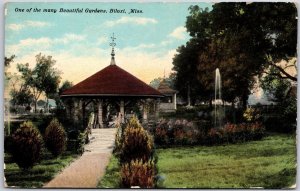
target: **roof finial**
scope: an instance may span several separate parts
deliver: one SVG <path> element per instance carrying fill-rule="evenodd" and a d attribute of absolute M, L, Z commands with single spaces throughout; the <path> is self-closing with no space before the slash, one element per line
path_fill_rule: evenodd
<path fill-rule="evenodd" d="M 112 55 L 111 60 L 110 66 L 111 65 L 116 65 L 115 60 L 115 55 L 114 48 L 116 45 L 117 44 L 113 41 L 117 38 L 114 37 L 114 32 L 111 38 L 112 39 L 112 43 L 111 41 L 110 45 L 112 48 L 111 57 Z"/>
<path fill-rule="evenodd" d="M 163 77 L 165 80 L 165 67 L 164 70 L 164 77 Z"/>

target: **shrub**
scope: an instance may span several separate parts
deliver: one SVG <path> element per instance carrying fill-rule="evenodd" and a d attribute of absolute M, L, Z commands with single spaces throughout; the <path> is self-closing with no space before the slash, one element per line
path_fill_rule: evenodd
<path fill-rule="evenodd" d="M 38 129 L 34 126 L 32 122 L 28 121 L 23 123 L 22 123 L 19 128 L 15 131 L 12 137 L 14 148 L 12 151 L 13 158 L 20 168 L 27 169 L 33 167 L 34 163 L 38 161 L 41 154 L 42 144 L 43 146 L 43 140 L 41 135 Z"/>
<path fill-rule="evenodd" d="M 168 132 L 170 128 L 168 122 L 168 121 L 163 119 L 163 120 L 160 121 L 157 126 L 154 130 L 154 138 L 155 143 L 161 145 L 168 144 L 170 140 L 169 141 L 169 137 Z"/>
<path fill-rule="evenodd" d="M 14 148 L 13 145 L 13 141 L 12 136 L 4 136 L 4 152 L 12 153 L 10 152 L 12 152 Z"/>
<path fill-rule="evenodd" d="M 115 146 L 113 152 L 116 155 L 118 155 L 121 151 L 122 144 L 124 139 L 124 130 L 126 126 L 125 124 L 118 124 L 117 126 L 116 124 L 117 132 L 115 136 Z"/>
<path fill-rule="evenodd" d="M 53 119 L 47 127 L 45 131 L 45 143 L 48 150 L 56 157 L 61 154 L 65 151 L 67 142 L 67 138 L 66 133 L 64 129 L 57 119 Z"/>
<path fill-rule="evenodd" d="M 138 186 L 142 188 L 153 188 L 155 184 L 154 181 L 155 171 L 154 162 L 150 160 L 147 162 L 142 161 L 144 160 L 133 160 L 129 162 L 131 163 L 126 163 L 122 165 L 121 170 L 121 179 L 122 187 L 127 188 L 129 188 L 133 186 Z"/>
<path fill-rule="evenodd" d="M 142 159 L 143 161 L 147 161 L 152 158 L 153 158 L 154 150 L 154 146 L 152 137 L 139 123 L 136 117 L 132 117 L 134 118 L 131 118 L 124 131 L 124 136 L 121 142 L 121 146 L 119 156 L 121 164 L 122 163 L 127 163 L 131 161 L 132 160 L 138 159 Z"/>
<path fill-rule="evenodd" d="M 207 142 L 212 145 L 214 144 L 218 144 L 223 143 L 224 139 L 224 133 L 223 129 L 219 128 L 214 128 L 210 129 L 210 130 L 207 135 Z"/>
<path fill-rule="evenodd" d="M 247 108 L 244 112 L 243 115 L 244 119 L 248 122 L 253 122 L 258 120 L 261 116 L 258 110 L 258 109 L 251 108 Z"/>
<path fill-rule="evenodd" d="M 258 122 L 259 121 L 248 123 L 242 123 L 238 124 L 230 123 L 225 124 L 223 128 L 208 128 L 208 122 L 198 121 L 195 123 L 199 126 L 197 128 L 194 123 L 186 120 L 178 120 L 161 120 L 158 124 L 156 128 L 153 132 L 155 143 L 160 146 L 183 145 L 207 144 L 211 145 L 218 144 L 231 143 L 242 142 L 250 140 L 257 140 L 263 137 L 265 132 L 265 128 L 262 123 Z"/>
<path fill-rule="evenodd" d="M 86 133 L 84 132 L 82 133 L 78 130 L 73 130 L 68 133 L 67 150 L 77 154 L 83 154 L 84 150 L 84 146 L 86 142 Z"/>
<path fill-rule="evenodd" d="M 198 137 L 200 133 L 193 123 L 186 120 L 185 119 L 181 120 L 169 120 L 169 121 L 162 119 L 159 123 L 154 131 L 155 143 L 159 145 L 175 144 L 179 145 L 180 144 L 193 144 L 197 142 L 198 141 Z"/>

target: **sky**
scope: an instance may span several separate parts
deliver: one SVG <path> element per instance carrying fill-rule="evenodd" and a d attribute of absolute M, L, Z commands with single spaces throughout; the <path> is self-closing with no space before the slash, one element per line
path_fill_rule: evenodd
<path fill-rule="evenodd" d="M 51 55 L 56 62 L 55 67 L 61 72 L 62 82 L 66 80 L 76 84 L 104 68 L 110 64 L 111 55 L 111 37 L 114 32 L 116 39 L 115 55 L 116 64 L 127 71 L 148 84 L 155 78 L 167 76 L 172 72 L 172 61 L 178 47 L 186 44 L 190 37 L 186 30 L 185 26 L 186 18 L 189 14 L 188 8 L 192 5 L 198 5 L 202 8 L 207 8 L 212 9 L 212 3 L 206 2 L 185 2 L 177 3 L 173 2 L 143 3 L 118 3 L 114 2 L 108 3 L 103 2 L 85 3 L 80 2 L 66 3 L 60 2 L 54 3 L 32 2 L 13 2 L 5 4 L 5 38 L 4 42 L 5 56 L 16 55 L 15 61 L 11 65 L 8 72 L 17 73 L 16 67 L 17 63 L 29 63 L 30 67 L 34 67 L 35 63 L 35 56 L 40 53 L 43 55 Z M 256 88 L 250 96 L 249 103 L 255 104 L 256 102 L 267 103 L 268 101 L 261 88 Z M 60 12 L 61 9 L 72 11 L 79 10 L 83 12 Z"/>
<path fill-rule="evenodd" d="M 110 61 L 111 48 L 110 45 L 112 33 L 116 38 L 115 57 L 117 65 L 147 83 L 156 78 L 164 76 L 164 70 L 167 77 L 172 69 L 172 60 L 178 47 L 185 44 L 190 37 L 186 31 L 185 24 L 186 18 L 189 14 L 188 7 L 196 4 L 203 8 L 207 7 L 211 8 L 212 4 L 208 3 L 63 3 L 10 3 L 6 4 L 5 17 L 5 56 L 16 55 L 15 61 L 9 69 L 12 72 L 16 72 L 16 63 L 29 63 L 32 68 L 35 63 L 35 55 L 41 53 L 44 55 L 51 55 L 56 62 L 55 67 L 62 72 L 62 81 L 69 80 L 75 84 L 81 81 L 100 70 L 109 65 Z M 65 12 L 59 12 L 61 8 L 70 10 L 75 9 L 80 9 L 83 13 Z M 86 11 L 96 10 L 105 10 L 107 13 L 87 13 Z M 121 13 L 110 13 L 111 9 L 121 11 Z M 139 10 L 132 14 L 131 9 Z M 33 11 L 38 8 L 41 12 Z M 50 12 L 55 10 L 58 12 Z"/>

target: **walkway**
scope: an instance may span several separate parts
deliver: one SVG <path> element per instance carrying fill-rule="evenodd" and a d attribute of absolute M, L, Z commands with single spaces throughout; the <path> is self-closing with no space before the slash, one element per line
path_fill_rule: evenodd
<path fill-rule="evenodd" d="M 72 163 L 67 167 L 59 174 L 52 180 L 43 187 L 50 188 L 96 188 L 97 184 L 100 179 L 104 174 L 105 170 L 110 158 L 113 149 L 116 130 L 116 128 L 110 128 L 108 129 L 92 129 L 92 134 L 90 139 L 90 143 L 85 146 L 85 151 L 83 155 Z"/>

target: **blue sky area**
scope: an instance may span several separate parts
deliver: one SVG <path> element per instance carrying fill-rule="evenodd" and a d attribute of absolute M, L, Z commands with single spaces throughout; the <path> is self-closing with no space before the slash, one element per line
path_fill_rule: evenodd
<path fill-rule="evenodd" d="M 163 76 L 164 69 L 167 75 L 171 72 L 172 66 L 172 59 L 178 47 L 188 41 L 189 36 L 185 28 L 185 24 L 186 18 L 189 14 L 188 7 L 196 4 L 204 8 L 213 6 L 209 3 L 8 3 L 6 5 L 5 28 L 5 57 L 14 54 L 17 56 L 16 63 L 29 63 L 33 65 L 35 64 L 34 56 L 40 52 L 46 55 L 52 55 L 57 62 L 56 66 L 63 72 L 63 80 L 69 80 L 76 83 L 101 69 L 109 64 L 111 47 L 109 47 L 110 37 L 114 32 L 116 39 L 116 61 L 118 65 L 127 70 L 148 83 L 154 78 Z M 58 11 L 62 8 L 67 9 L 83 9 L 83 13 L 62 13 Z M 93 10 L 106 10 L 108 13 L 86 13 L 86 9 Z M 125 10 L 125 13 L 110 13 L 111 9 Z M 143 13 L 133 13 L 129 14 L 131 9 L 141 10 Z M 49 12 L 43 12 L 46 9 L 56 9 L 57 13 Z M 41 9 L 41 12 L 33 12 L 34 8 Z M 24 9 L 24 12 L 20 12 L 16 9 Z M 25 12 L 32 7 L 31 12 Z M 73 76 L 76 71 L 78 75 Z M 10 70 L 14 70 L 13 66 Z"/>
<path fill-rule="evenodd" d="M 116 63 L 121 67 L 147 83 L 158 77 L 168 76 L 172 71 L 172 60 L 178 47 L 185 44 L 189 39 L 189 35 L 186 31 L 185 24 L 186 18 L 189 14 L 188 8 L 192 5 L 198 5 L 203 8 L 212 8 L 212 3 L 114 3 L 78 3 L 48 3 L 36 2 L 32 3 L 25 2 L 21 3 L 7 3 L 5 13 L 5 56 L 16 55 L 15 61 L 8 70 L 13 73 L 17 72 L 16 67 L 16 63 L 29 63 L 32 68 L 35 63 L 35 55 L 41 53 L 44 55 L 51 55 L 56 62 L 55 67 L 62 72 L 62 81 L 69 80 L 75 84 L 81 81 L 100 70 L 109 65 L 111 49 L 110 44 L 112 33 L 114 33 L 116 38 Z M 67 12 L 59 12 L 61 8 L 69 10 L 76 9 L 82 10 L 82 13 Z M 106 13 L 87 13 L 86 10 L 96 10 L 106 10 Z M 122 11 L 122 13 L 110 13 L 110 9 Z M 130 13 L 131 9 L 140 10 L 139 13 Z M 56 10 L 56 13 L 52 12 L 45 12 L 44 8 L 51 11 Z M 40 12 L 34 12 L 34 9 L 40 9 Z"/>

